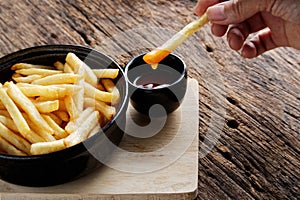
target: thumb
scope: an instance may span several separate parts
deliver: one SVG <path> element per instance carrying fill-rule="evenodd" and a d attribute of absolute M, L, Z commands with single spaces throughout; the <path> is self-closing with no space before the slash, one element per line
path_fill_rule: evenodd
<path fill-rule="evenodd" d="M 282 0 L 275 0 L 271 1 L 263 0 L 258 1 L 256 0 L 230 0 L 222 3 L 217 4 L 211 7 L 209 7 L 207 11 L 208 17 L 211 22 L 223 25 L 227 25 L 241 22 L 251 17 L 259 12 L 265 11 L 270 13 L 275 16 L 282 18 L 287 21 L 290 21 L 299 24 L 300 22 L 300 1 L 290 0 L 280 1 Z"/>

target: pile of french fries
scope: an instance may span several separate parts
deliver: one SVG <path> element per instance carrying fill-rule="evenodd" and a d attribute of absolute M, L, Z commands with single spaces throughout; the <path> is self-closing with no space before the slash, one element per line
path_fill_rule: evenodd
<path fill-rule="evenodd" d="M 115 106 L 120 99 L 120 94 L 116 86 L 113 81 L 118 75 L 119 69 L 92 69 L 88 66 L 73 53 L 68 53 L 65 59 L 65 63 L 57 61 L 51 66 L 37 65 L 25 63 L 17 63 L 10 68 L 15 72 L 12 76 L 12 80 L 0 85 L 0 153 L 5 154 L 23 156 L 46 154 L 64 149 L 77 144 L 85 140 L 98 132 L 107 122 L 113 118 L 116 112 Z"/>

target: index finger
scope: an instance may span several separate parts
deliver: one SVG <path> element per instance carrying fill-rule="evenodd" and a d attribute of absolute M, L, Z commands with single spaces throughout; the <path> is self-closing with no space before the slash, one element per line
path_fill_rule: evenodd
<path fill-rule="evenodd" d="M 194 13 L 199 16 L 203 15 L 206 12 L 207 8 L 218 3 L 223 2 L 223 0 L 198 0 L 197 4 L 194 9 Z"/>

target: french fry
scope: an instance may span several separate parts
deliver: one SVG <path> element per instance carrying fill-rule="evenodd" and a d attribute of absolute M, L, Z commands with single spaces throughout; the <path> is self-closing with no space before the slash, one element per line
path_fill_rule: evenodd
<path fill-rule="evenodd" d="M 64 99 L 59 99 L 59 110 L 62 111 L 66 111 L 66 108 Z"/>
<path fill-rule="evenodd" d="M 44 85 L 61 84 L 74 84 L 80 77 L 79 75 L 70 73 L 62 73 L 60 74 L 56 74 L 47 76 L 37 80 L 33 81 L 32 84 L 40 85 Z"/>
<path fill-rule="evenodd" d="M 112 80 L 118 76 L 119 70 L 113 69 L 93 70 L 88 66 L 73 53 L 70 53 L 66 56 L 65 63 L 58 61 L 51 66 L 37 65 L 33 64 L 21 63 L 14 64 L 11 68 L 14 72 L 12 78 L 16 84 L 11 81 L 4 84 L 4 87 L 0 82 L 0 153 L 15 155 L 37 155 L 49 153 L 67 148 L 81 142 L 99 132 L 104 125 L 116 114 L 116 109 L 113 105 L 120 100 L 120 93 Z"/>
<path fill-rule="evenodd" d="M 65 130 L 70 134 L 74 132 L 87 117 L 88 119 L 88 117 L 95 109 L 93 107 L 89 107 L 85 109 L 78 118 L 72 121 L 71 121 L 66 125 Z"/>
<path fill-rule="evenodd" d="M 4 139 L 10 143 L 18 149 L 26 153 L 26 154 L 30 154 L 30 143 L 27 141 L 22 137 L 16 134 L 9 129 L 4 125 L 1 122 L 0 124 L 0 137 L 4 138 Z"/>
<path fill-rule="evenodd" d="M 88 83 L 85 82 L 84 85 L 84 93 L 87 97 L 94 98 L 100 101 L 106 102 L 107 103 L 111 103 L 114 97 L 112 93 L 107 92 L 103 91 L 101 91 L 97 89 Z"/>
<path fill-rule="evenodd" d="M 77 128 L 77 130 L 64 139 L 64 142 L 67 147 L 69 147 L 77 144 L 81 142 L 86 139 L 89 134 L 98 123 L 99 116 L 99 112 L 98 111 L 94 111 L 84 122 L 82 122 L 81 126 Z"/>
<path fill-rule="evenodd" d="M 11 130 L 15 132 L 19 132 L 19 131 L 16 125 L 13 120 L 9 117 L 1 115 L 0 116 L 0 123 L 1 123 Z"/>
<path fill-rule="evenodd" d="M 8 95 L 6 91 L 0 83 L 0 99 L 5 106 L 7 110 L 17 127 L 22 136 L 26 138 L 26 136 L 30 131 L 30 130 L 29 126 L 16 105 L 13 101 Z"/>
<path fill-rule="evenodd" d="M 90 83 L 91 85 L 96 86 L 98 81 L 96 76 L 90 67 L 89 67 L 73 53 L 68 53 L 66 57 L 66 61 L 73 69 L 75 74 L 76 73 L 77 73 L 80 67 L 83 67 L 85 72 L 84 74 L 84 78 L 86 82 Z"/>
<path fill-rule="evenodd" d="M 39 85 L 31 86 L 33 85 L 26 86 L 17 84 L 18 87 L 22 92 L 25 96 L 30 97 L 44 97 L 50 99 L 56 99 L 63 98 L 66 94 L 66 89 L 64 88 L 55 87 L 51 86 L 50 87 Z"/>
<path fill-rule="evenodd" d="M 16 133 L 20 132 L 19 131 L 16 125 L 10 117 L 1 116 L 0 114 L 0 122 L 4 125 L 9 129 Z M 27 140 L 31 143 L 42 142 L 46 141 L 37 134 L 31 130 L 30 131 L 26 136 L 26 140 Z"/>
<path fill-rule="evenodd" d="M 54 66 L 57 70 L 62 71 L 64 70 L 64 64 L 62 62 L 58 61 L 57 61 L 53 64 Z"/>
<path fill-rule="evenodd" d="M 68 113 L 66 112 L 68 111 L 61 110 L 57 110 L 59 111 L 54 111 L 53 114 L 54 114 L 58 117 L 63 121 L 66 122 L 70 121 L 70 117 Z"/>
<path fill-rule="evenodd" d="M 44 142 L 36 143 L 31 145 L 31 149 L 30 151 L 32 155 L 37 155 L 50 153 L 61 150 L 66 148 L 65 144 L 64 143 L 64 139 L 59 139 L 61 140 L 58 140 L 50 142 Z"/>
<path fill-rule="evenodd" d="M 111 101 L 112 104 L 116 104 L 119 100 L 120 98 L 120 94 L 118 89 L 115 85 L 113 81 L 110 79 L 101 79 L 101 81 L 106 90 L 107 91 L 113 94 L 113 97 Z"/>
<path fill-rule="evenodd" d="M 119 69 L 94 69 L 92 70 L 98 79 L 107 78 L 115 79 L 118 75 L 119 73 Z"/>
<path fill-rule="evenodd" d="M 0 149 L 4 151 L 8 154 L 10 155 L 21 156 L 27 156 L 27 154 L 19 150 L 4 139 L 1 136 L 0 139 Z"/>
<path fill-rule="evenodd" d="M 29 117 L 32 121 L 33 122 L 42 129 L 43 129 L 49 133 L 49 134 L 53 134 L 53 130 L 51 128 L 45 121 L 40 114 L 34 105 L 21 91 L 13 82 L 6 82 L 7 86 L 7 92 L 9 96 L 13 99 L 15 103 L 27 113 Z"/>
<path fill-rule="evenodd" d="M 21 77 L 25 77 L 20 74 L 14 73 L 13 73 L 12 78 L 12 79 Z"/>
<path fill-rule="evenodd" d="M 0 110 L 6 110 L 6 109 L 2 102 L 0 100 Z"/>
<path fill-rule="evenodd" d="M 1 109 L 0 111 L 0 115 L 10 118 L 11 118 L 11 117 L 10 113 L 6 110 L 6 107 L 5 109 Z"/>
<path fill-rule="evenodd" d="M 89 139 L 91 137 L 98 133 L 101 129 L 101 127 L 98 123 L 91 131 L 88 136 Z"/>
<path fill-rule="evenodd" d="M 50 126 L 54 131 L 54 137 L 57 139 L 61 139 L 67 137 L 69 134 L 56 123 L 50 116 L 46 115 L 42 115 L 42 116 L 45 120 Z"/>
<path fill-rule="evenodd" d="M 54 134 L 54 131 L 51 129 L 53 131 L 49 132 L 42 128 L 30 119 L 28 115 L 26 113 L 22 113 L 24 118 L 25 118 L 28 123 L 29 127 L 30 127 L 31 131 L 26 138 L 28 138 L 29 141 L 33 139 L 34 138 L 29 138 L 32 136 L 32 132 L 38 134 L 41 139 L 42 137 L 42 141 L 47 142 L 54 141 L 56 140 L 52 134 Z M 33 142 L 31 143 L 35 143 L 37 142 Z"/>
<path fill-rule="evenodd" d="M 46 101 L 33 101 L 34 104 L 37 109 L 40 113 L 50 113 L 55 111 L 59 109 L 59 100 L 57 99 L 58 100 Z"/>
<path fill-rule="evenodd" d="M 46 69 L 34 68 L 30 68 L 26 69 L 20 69 L 15 71 L 15 73 L 23 75 L 37 75 L 46 76 L 51 75 L 58 74 L 62 73 L 62 71 L 50 69 Z"/>
<path fill-rule="evenodd" d="M 104 115 L 106 119 L 110 120 L 115 115 L 116 111 L 115 107 L 107 105 L 106 103 L 99 101 L 96 100 L 92 98 L 85 98 L 84 101 L 84 106 L 87 107 L 95 107 L 95 109 L 99 111 L 102 115 Z"/>
<path fill-rule="evenodd" d="M 65 74 L 66 73 L 74 73 L 74 69 L 67 63 L 65 63 L 64 66 L 63 70 Z"/>
<path fill-rule="evenodd" d="M 67 96 L 65 99 L 65 105 L 68 113 L 70 117 L 71 122 L 72 121 L 79 117 L 79 113 L 76 106 L 74 101 L 72 97 L 73 96 Z"/>
<path fill-rule="evenodd" d="M 43 142 L 47 141 L 38 134 L 32 130 L 30 132 L 26 137 L 27 140 L 32 144 L 32 143 Z"/>
<path fill-rule="evenodd" d="M 12 70 L 16 71 L 14 70 L 25 69 L 33 68 L 44 69 L 53 69 L 53 67 L 49 66 L 41 65 L 37 65 L 26 63 L 18 63 L 14 64 L 11 68 L 11 70 Z"/>
<path fill-rule="evenodd" d="M 53 121 L 56 121 L 54 122 L 60 126 L 64 125 L 63 124 L 63 120 L 58 117 L 58 116 L 53 113 L 47 113 L 47 115 L 51 117 Z M 57 111 L 60 112 L 64 112 L 62 111 Z"/>
<path fill-rule="evenodd" d="M 71 95 L 75 94 L 81 91 L 82 89 L 83 88 L 79 85 L 75 84 L 54 84 L 50 86 L 54 87 L 63 88 L 65 90 L 61 96 L 65 95 L 63 96 Z M 82 78 L 80 77 L 78 80 L 79 80 Z"/>
<path fill-rule="evenodd" d="M 99 82 L 96 87 L 96 89 L 103 91 L 105 91 L 105 89 L 101 82 Z"/>
<path fill-rule="evenodd" d="M 78 85 L 68 84 L 63 84 L 43 85 L 36 85 L 25 83 L 18 83 L 16 84 L 26 96 L 31 97 L 37 97 L 35 96 L 43 97 L 51 99 L 58 99 L 68 95 L 72 95 L 78 92 L 82 89 L 82 87 Z"/>
<path fill-rule="evenodd" d="M 15 82 L 20 83 L 30 83 L 34 81 L 35 80 L 42 78 L 44 76 L 33 74 L 35 75 L 25 76 L 27 77 L 20 76 L 16 76 L 17 74 L 15 73 L 12 78 Z"/>
<path fill-rule="evenodd" d="M 83 111 L 84 99 L 84 78 L 79 79 L 75 84 L 79 87 L 81 88 L 79 92 L 73 95 L 74 102 L 77 108 L 78 112 L 82 112 Z M 83 67 L 81 66 L 80 66 L 77 72 L 77 74 L 82 76 L 83 78 L 83 76 L 85 72 Z"/>

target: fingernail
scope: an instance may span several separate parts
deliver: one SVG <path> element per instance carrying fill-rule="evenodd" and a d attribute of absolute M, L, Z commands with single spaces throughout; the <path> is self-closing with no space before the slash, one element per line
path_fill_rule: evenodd
<path fill-rule="evenodd" d="M 246 43 L 245 43 L 243 47 L 241 52 L 241 56 L 245 58 L 253 58 L 257 56 L 257 51 L 255 46 L 252 42 L 248 42 Z"/>
<path fill-rule="evenodd" d="M 222 21 L 226 19 L 227 18 L 226 14 L 225 16 L 224 5 L 215 5 L 217 6 L 213 6 L 207 9 L 209 10 L 207 10 L 208 18 L 212 21 Z"/>

